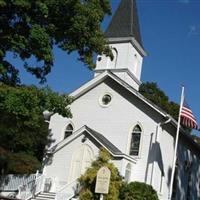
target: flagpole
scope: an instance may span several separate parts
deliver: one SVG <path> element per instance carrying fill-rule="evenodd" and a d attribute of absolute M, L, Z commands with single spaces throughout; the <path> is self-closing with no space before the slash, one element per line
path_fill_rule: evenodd
<path fill-rule="evenodd" d="M 181 111 L 183 106 L 184 96 L 184 87 L 182 87 L 181 97 L 180 104 L 179 112 L 178 121 L 176 136 L 175 142 L 174 155 L 173 160 L 172 171 L 171 176 L 170 183 L 169 198 L 167 199 L 171 200 L 172 194 L 173 185 L 174 177 L 175 169 L 176 165 L 177 151 L 178 143 L 179 135 L 180 125 L 181 115 Z"/>

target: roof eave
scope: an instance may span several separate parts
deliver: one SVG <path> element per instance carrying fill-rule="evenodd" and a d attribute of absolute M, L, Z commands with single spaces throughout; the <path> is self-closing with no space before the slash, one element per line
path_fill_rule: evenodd
<path fill-rule="evenodd" d="M 52 150 L 53 148 L 52 154 L 56 153 L 58 151 L 68 144 L 73 140 L 75 139 L 84 133 L 85 131 L 94 139 L 103 147 L 110 153 L 112 157 L 117 158 L 124 158 L 135 163 L 136 163 L 136 159 L 133 158 L 121 152 L 122 153 L 115 153 L 111 151 L 113 150 L 111 150 L 90 132 L 90 129 L 86 126 L 84 126 L 82 127 L 76 131 L 72 137 L 67 138 L 51 148 Z"/>
<path fill-rule="evenodd" d="M 100 83 L 108 77 L 109 77 L 121 85 L 130 92 L 136 96 L 148 105 L 159 113 L 163 116 L 165 117 L 169 115 L 160 109 L 154 104 L 148 100 L 142 95 L 132 87 L 117 76 L 112 73 L 108 70 L 106 70 L 106 71 L 101 74 L 100 74 L 93 79 L 88 82 L 82 86 L 78 89 L 71 93 L 69 96 L 71 96 L 74 100 L 78 98 L 86 92 Z"/>
<path fill-rule="evenodd" d="M 106 39 L 109 44 L 116 43 L 123 43 L 130 42 L 138 51 L 141 55 L 142 56 L 144 57 L 148 55 L 147 53 L 137 40 L 133 37 L 110 37 L 106 38 Z"/>

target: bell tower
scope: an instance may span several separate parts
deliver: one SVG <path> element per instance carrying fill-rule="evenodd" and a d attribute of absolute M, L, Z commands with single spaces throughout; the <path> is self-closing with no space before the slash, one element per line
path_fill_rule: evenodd
<path fill-rule="evenodd" d="M 143 47 L 140 32 L 137 11 L 136 4 L 135 0 L 121 0 L 120 4 L 111 21 L 105 33 L 105 37 L 108 43 L 111 48 L 114 58 L 113 60 L 112 60 L 104 55 L 98 55 L 96 63 L 95 76 L 104 71 L 109 69 L 113 73 L 118 76 L 132 86 L 137 90 L 138 90 L 140 84 L 141 84 L 140 80 L 142 67 L 143 57 L 147 55 Z"/>

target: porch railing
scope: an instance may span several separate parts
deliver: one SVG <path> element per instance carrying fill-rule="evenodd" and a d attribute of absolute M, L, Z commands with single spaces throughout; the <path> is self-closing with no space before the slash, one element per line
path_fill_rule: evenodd
<path fill-rule="evenodd" d="M 39 175 L 40 174 L 37 174 L 35 179 L 31 181 L 24 185 L 20 185 L 19 187 L 19 191 L 17 197 L 23 200 L 27 200 L 31 198 L 32 197 L 33 197 L 42 191 L 43 191 L 45 178 L 43 174 Z"/>
<path fill-rule="evenodd" d="M 68 200 L 72 198 L 76 193 L 78 186 L 78 181 L 76 180 L 71 183 L 65 185 L 59 189 L 56 193 L 56 195 L 55 200 Z"/>

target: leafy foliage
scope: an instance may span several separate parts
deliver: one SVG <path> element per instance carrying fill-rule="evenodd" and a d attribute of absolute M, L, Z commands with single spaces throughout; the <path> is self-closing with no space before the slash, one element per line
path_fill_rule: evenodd
<path fill-rule="evenodd" d="M 200 145 L 200 139 L 199 135 L 191 135 L 195 142 Z"/>
<path fill-rule="evenodd" d="M 177 120 L 178 118 L 179 106 L 178 104 L 171 101 L 169 101 L 169 99 L 163 91 L 159 88 L 155 82 L 149 82 L 145 83 L 142 83 L 139 89 L 139 92 L 148 99 L 168 113 Z"/>
<path fill-rule="evenodd" d="M 119 195 L 119 190 L 122 184 L 122 176 L 121 178 L 117 169 L 114 165 L 113 163 L 109 162 L 109 161 L 111 158 L 110 154 L 104 149 L 102 148 L 99 153 L 99 156 L 97 160 L 92 163 L 91 167 L 86 170 L 85 174 L 81 176 L 79 180 L 81 188 L 79 195 L 80 200 L 95 200 L 99 199 L 99 194 L 95 194 L 95 192 L 96 176 L 99 169 L 103 166 L 105 166 L 109 168 L 111 172 L 111 176 L 109 189 L 109 193 L 106 195 L 104 195 L 104 199 L 107 200 L 117 200 Z"/>
<path fill-rule="evenodd" d="M 48 128 L 44 121 L 42 113 L 45 109 L 54 113 L 58 113 L 65 117 L 72 116 L 68 107 L 72 100 L 69 97 L 60 95 L 51 91 L 49 88 L 39 89 L 33 86 L 30 87 L 22 86 L 20 82 L 19 75 L 18 66 L 12 64 L 9 60 L 8 54 L 12 53 L 14 58 L 22 59 L 26 70 L 36 76 L 43 83 L 47 74 L 50 72 L 54 62 L 53 51 L 53 47 L 57 47 L 69 54 L 74 51 L 77 51 L 79 55 L 78 59 L 83 62 L 91 68 L 95 66 L 93 62 L 93 55 L 104 53 L 112 58 L 112 54 L 109 47 L 106 44 L 100 25 L 103 20 L 105 15 L 111 12 L 109 0 L 27 0 L 0 0 L 0 97 L 0 111 L 1 115 L 0 122 L 0 167 L 1 173 L 29 173 L 38 167 L 43 156 L 45 146 L 51 142 L 51 138 L 47 138 L 48 134 Z M 33 59 L 36 61 L 34 66 L 29 63 Z"/>
<path fill-rule="evenodd" d="M 67 106 L 72 102 L 69 97 L 60 95 L 51 91 L 49 88 L 39 89 L 33 86 L 27 87 L 20 85 L 19 72 L 17 67 L 10 63 L 7 54 L 13 53 L 14 58 L 19 58 L 24 62 L 24 66 L 26 70 L 36 76 L 43 84 L 46 75 L 50 72 L 54 62 L 53 51 L 53 47 L 56 46 L 68 53 L 78 51 L 79 59 L 91 68 L 94 68 L 93 57 L 95 53 L 99 54 L 104 53 L 112 57 L 109 47 L 105 45 L 105 40 L 102 32 L 100 28 L 100 24 L 106 14 L 110 14 L 110 9 L 109 0 L 39 0 L 35 1 L 31 0 L 0 0 L 0 97 L 0 111 L 1 115 L 0 122 L 0 162 L 1 160 L 0 168 L 2 173 L 28 173 L 38 167 L 43 155 L 45 146 L 51 142 L 51 138 L 47 138 L 48 134 L 48 128 L 44 121 L 42 113 L 45 109 L 54 113 L 58 113 L 65 117 L 71 117 L 70 109 Z M 36 60 L 37 65 L 33 67 L 30 63 L 30 58 Z"/>
<path fill-rule="evenodd" d="M 8 158 L 8 166 L 7 171 L 12 174 L 22 174 L 26 173 L 29 174 L 34 172 L 38 169 L 40 169 L 41 165 L 41 164 L 35 156 L 30 155 L 25 152 L 20 152 L 18 153 L 9 153 Z"/>
<path fill-rule="evenodd" d="M 144 96 L 151 101 L 156 105 L 161 108 L 169 114 L 176 120 L 178 120 L 179 109 L 179 105 L 176 103 L 172 101 L 169 101 L 169 99 L 163 91 L 159 88 L 155 82 L 145 82 L 147 83 L 142 83 L 139 89 L 139 92 Z M 187 134 L 191 134 L 193 130 L 183 125 L 182 126 Z M 198 141 L 198 136 L 197 136 L 193 138 Z"/>
<path fill-rule="evenodd" d="M 21 58 L 24 62 L 24 67 L 43 82 L 45 81 L 45 77 L 51 70 L 54 59 L 52 50 L 55 45 L 68 53 L 75 51 L 78 51 L 79 57 L 78 59 L 82 61 L 91 68 L 94 68 L 93 57 L 94 53 L 101 54 L 102 52 L 112 57 L 110 49 L 106 45 L 103 33 L 100 28 L 100 24 L 104 18 L 105 14 L 110 14 L 110 9 L 109 0 L 36 0 L 0 0 L 0 81 L 12 85 L 19 83 L 19 81 L 17 66 L 13 66 L 8 60 L 6 56 L 7 52 L 12 52 L 15 57 Z M 37 66 L 33 66 L 29 65 L 28 58 L 36 58 Z"/>
<path fill-rule="evenodd" d="M 44 147 L 49 144 L 53 140 L 49 137 L 48 139 L 48 124 L 44 122 L 43 113 L 44 110 L 49 110 L 49 111 L 58 113 L 65 117 L 70 117 L 71 115 L 69 107 L 66 107 L 73 101 L 65 95 L 60 95 L 52 91 L 48 88 L 39 89 L 33 86 L 27 86 L 13 87 L 2 84 L 0 84 L 0 111 L 1 115 L 0 120 L 0 159 L 3 163 L 0 170 L 6 173 L 28 173 L 37 169 L 40 164 L 39 161 L 43 161 L 42 160 L 44 153 Z"/>
<path fill-rule="evenodd" d="M 124 183 L 120 191 L 120 195 L 119 199 L 122 200 L 158 200 L 158 197 L 156 191 L 152 188 L 153 187 L 144 183 L 138 182 L 132 182 L 130 183 Z"/>

